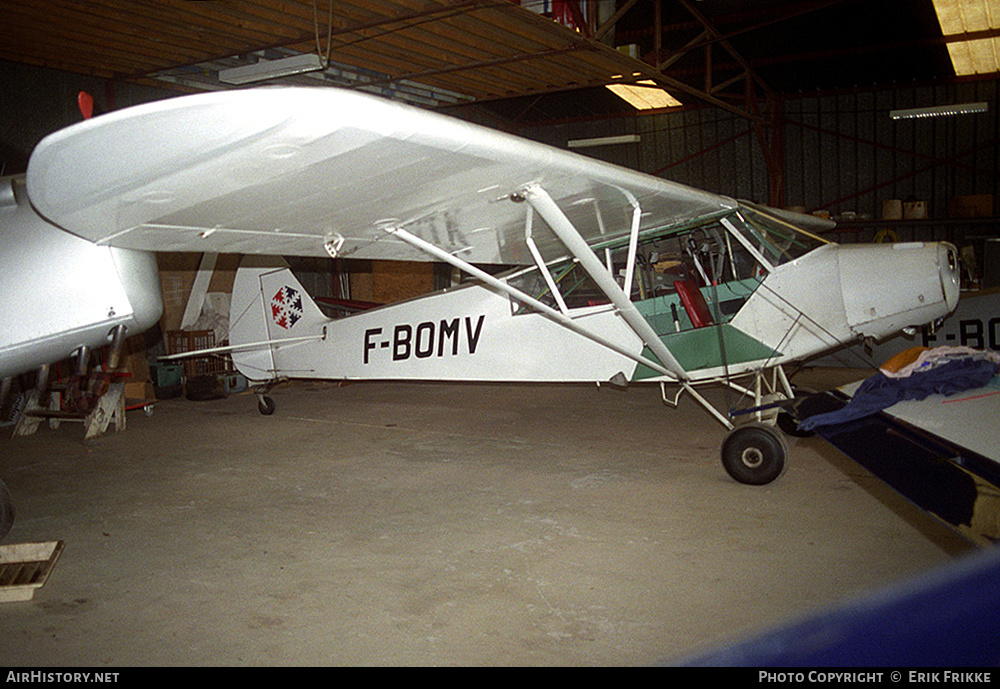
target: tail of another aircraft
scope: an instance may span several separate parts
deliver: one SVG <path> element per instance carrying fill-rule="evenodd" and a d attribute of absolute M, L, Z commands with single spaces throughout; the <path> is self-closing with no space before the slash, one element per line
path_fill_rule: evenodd
<path fill-rule="evenodd" d="M 288 342 L 322 335 L 322 329 L 329 321 L 294 276 L 284 261 L 267 257 L 247 256 L 236 273 L 231 307 L 230 344 L 234 348 L 232 359 L 237 369 L 250 380 L 268 380 L 276 377 L 277 367 L 274 359 L 275 343 Z"/>

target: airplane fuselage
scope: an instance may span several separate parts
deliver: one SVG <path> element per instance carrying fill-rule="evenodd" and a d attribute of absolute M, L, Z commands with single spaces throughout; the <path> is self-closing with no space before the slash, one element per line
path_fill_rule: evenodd
<path fill-rule="evenodd" d="M 602 382 L 614 379 L 651 382 L 672 380 L 640 363 L 653 357 L 611 304 L 597 304 L 568 309 L 567 314 L 591 338 L 570 330 L 542 314 L 522 308 L 511 296 L 478 282 L 335 320 L 322 315 L 289 271 L 275 266 L 241 270 L 234 290 L 232 343 L 274 341 L 276 346 L 233 354 L 235 363 L 249 379 L 264 380 L 283 376 L 337 379 L 575 382 Z M 941 243 L 916 243 L 901 245 L 825 245 L 776 268 L 762 280 L 702 287 L 707 302 L 741 302 L 726 321 L 709 328 L 692 328 L 676 295 L 658 296 L 636 304 L 694 381 L 733 375 L 806 358 L 862 338 L 882 338 L 907 326 L 927 324 L 948 314 L 958 301 L 958 279 L 953 246 Z M 876 277 L 879 272 L 892 277 L 893 289 L 883 286 Z M 615 342 L 618 352 L 604 345 Z"/>
<path fill-rule="evenodd" d="M 0 301 L 0 378 L 8 378 L 66 358 L 83 347 L 95 349 L 109 343 L 112 330 L 123 325 L 128 335 L 140 333 L 156 323 L 163 310 L 155 254 L 100 246 L 70 234 L 42 219 L 29 204 L 21 177 L 0 177 L 0 235 L 5 249 L 0 255 L 0 292 L 6 297 Z"/>

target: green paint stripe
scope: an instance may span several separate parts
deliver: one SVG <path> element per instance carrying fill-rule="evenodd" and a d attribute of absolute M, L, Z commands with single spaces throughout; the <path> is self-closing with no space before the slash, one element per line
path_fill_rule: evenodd
<path fill-rule="evenodd" d="M 780 355 L 777 351 L 729 325 L 725 324 L 720 326 L 712 326 L 668 334 L 660 338 L 685 370 L 691 372 L 721 366 L 725 363 L 731 365 L 750 361 L 763 360 Z M 631 380 L 639 380 L 659 376 L 659 373 L 642 364 L 638 364 Z M 642 356 L 656 360 L 647 346 L 642 352 Z M 721 329 L 725 351 L 725 362 L 723 358 L 719 335 Z"/>

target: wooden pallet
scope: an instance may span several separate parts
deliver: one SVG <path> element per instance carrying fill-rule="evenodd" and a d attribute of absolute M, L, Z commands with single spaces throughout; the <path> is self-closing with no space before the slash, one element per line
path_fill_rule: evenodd
<path fill-rule="evenodd" d="M 51 541 L 45 542 L 4 545 L 0 546 L 0 602 L 29 601 L 37 589 L 44 585 L 64 547 L 64 541 Z"/>

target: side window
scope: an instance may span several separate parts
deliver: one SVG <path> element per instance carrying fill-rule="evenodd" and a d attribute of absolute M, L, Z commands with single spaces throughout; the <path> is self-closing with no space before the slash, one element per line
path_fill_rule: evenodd
<path fill-rule="evenodd" d="M 585 270 L 576 261 L 566 261 L 549 267 L 550 274 L 566 307 L 570 309 L 603 304 L 608 302 L 607 298 Z M 537 268 L 531 268 L 514 273 L 507 278 L 507 283 L 552 308 L 559 308 L 559 304 L 548 283 Z M 515 315 L 531 312 L 530 309 L 512 300 L 512 308 Z"/>
<path fill-rule="evenodd" d="M 727 322 L 742 306 L 773 267 L 802 255 L 827 242 L 760 207 L 742 206 L 737 213 L 705 219 L 701 223 L 646 233 L 635 248 L 633 265 L 628 236 L 594 250 L 598 258 L 658 333 L 665 335 L 673 332 Z M 576 261 L 567 260 L 548 266 L 548 277 L 536 267 L 512 273 L 507 279 L 513 287 L 554 308 L 576 309 L 607 304 L 610 300 Z M 531 313 L 530 309 L 512 300 L 514 314 Z"/>
<path fill-rule="evenodd" d="M 682 232 L 647 243 L 640 255 L 644 256 L 648 270 L 643 272 L 646 289 L 642 295 L 633 295 L 633 301 L 658 333 L 663 334 L 726 322 L 736 313 L 766 274 L 766 268 L 730 231 L 723 222 L 714 221 L 694 227 Z"/>
<path fill-rule="evenodd" d="M 630 249 L 627 238 L 620 239 L 612 245 L 595 249 L 595 253 L 623 289 L 627 289 L 634 304 L 649 303 L 641 311 L 674 311 L 681 303 L 678 288 L 689 293 L 697 290 L 707 303 L 714 323 L 729 320 L 774 266 L 804 253 L 824 242 L 780 220 L 753 209 L 744 209 L 738 214 L 709 220 L 700 224 L 648 234 L 636 247 L 634 265 L 629 266 Z M 601 305 L 610 301 L 577 262 L 569 260 L 549 266 L 550 278 L 567 309 Z M 507 278 L 511 285 L 554 308 L 560 307 L 551 284 L 536 267 L 515 272 Z M 531 311 L 516 303 L 511 303 L 515 313 L 525 313 Z"/>
<path fill-rule="evenodd" d="M 637 274 L 642 274 L 644 281 L 644 294 L 638 295 L 633 292 L 633 299 L 639 297 L 658 296 L 675 291 L 674 282 L 684 281 L 696 284 L 701 287 L 762 278 L 766 269 L 741 242 L 737 241 L 721 222 L 713 222 L 693 228 L 686 232 L 648 241 L 640 247 L 637 260 Z"/>

